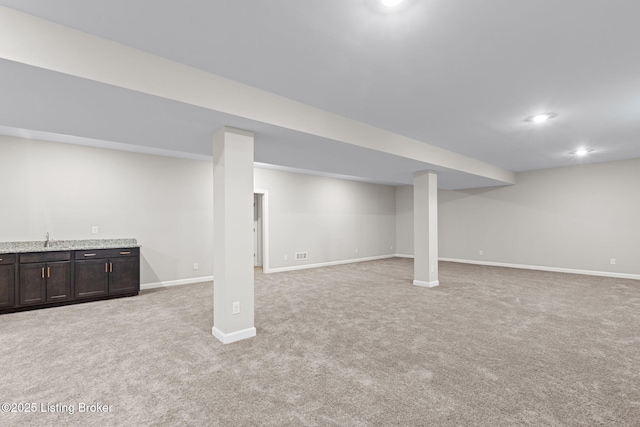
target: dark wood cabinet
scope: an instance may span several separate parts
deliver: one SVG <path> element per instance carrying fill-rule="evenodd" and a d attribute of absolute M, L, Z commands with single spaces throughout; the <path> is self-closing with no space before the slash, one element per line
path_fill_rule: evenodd
<path fill-rule="evenodd" d="M 41 304 L 46 302 L 46 282 L 45 273 L 44 273 L 46 264 L 42 263 L 38 263 L 34 264 L 28 264 L 20 265 L 19 296 L 19 305 Z"/>
<path fill-rule="evenodd" d="M 139 286 L 140 281 L 139 274 L 139 261 L 135 258 L 111 258 L 110 263 L 109 292 L 111 294 L 134 292 Z"/>
<path fill-rule="evenodd" d="M 60 301 L 70 299 L 72 295 L 71 288 L 71 262 L 56 262 L 47 264 L 46 273 L 47 281 L 46 286 L 47 302 Z"/>
<path fill-rule="evenodd" d="M 20 255 L 19 274 L 19 305 L 30 305 L 61 301 L 71 299 L 71 252 L 48 252 L 46 253 L 29 253 Z"/>
<path fill-rule="evenodd" d="M 4 255 L 0 254 L 0 309 L 13 307 L 15 304 L 15 286 L 16 280 L 15 255 Z"/>
<path fill-rule="evenodd" d="M 79 251 L 75 252 L 76 263 L 75 281 L 76 285 L 75 298 L 83 298 L 101 295 L 111 295 L 133 293 L 138 293 L 140 280 L 139 273 L 139 248 L 132 249 L 116 249 L 88 251 Z"/>
<path fill-rule="evenodd" d="M 140 289 L 140 265 L 139 248 L 126 248 L 124 249 L 104 249 L 92 251 L 57 251 L 15 254 L 0 254 L 0 313 L 2 313 L 95 300 L 137 295 Z"/>
<path fill-rule="evenodd" d="M 98 259 L 93 259 L 89 260 L 81 260 L 75 262 L 75 298 L 81 298 L 94 297 L 108 294 L 108 264 L 106 260 Z"/>

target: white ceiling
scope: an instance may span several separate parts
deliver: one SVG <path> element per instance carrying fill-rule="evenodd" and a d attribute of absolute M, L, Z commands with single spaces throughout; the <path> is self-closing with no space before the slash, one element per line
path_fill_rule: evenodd
<path fill-rule="evenodd" d="M 640 56 L 638 52 L 640 4 L 637 0 L 550 0 L 524 1 L 502 0 L 415 0 L 399 13 L 379 13 L 371 7 L 372 0 L 192 0 L 185 2 L 159 0 L 0 0 L 0 4 L 179 62 L 512 171 L 533 170 L 582 163 L 640 157 Z M 224 124 L 256 131 L 256 161 L 395 184 L 411 182 L 411 174 L 429 165 L 156 97 L 0 59 L 0 78 L 3 94 L 0 100 L 0 127 L 39 131 L 41 135 L 67 135 L 201 155 L 209 155 L 212 131 Z M 475 187 L 495 184 L 489 180 L 442 169 L 441 188 Z M 554 111 L 558 117 L 542 126 L 522 121 L 526 116 L 543 111 Z M 582 145 L 595 150 L 587 159 L 577 159 L 569 153 Z"/>

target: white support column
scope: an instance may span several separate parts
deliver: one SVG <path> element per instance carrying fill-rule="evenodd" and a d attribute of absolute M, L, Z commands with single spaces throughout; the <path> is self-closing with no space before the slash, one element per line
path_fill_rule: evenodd
<path fill-rule="evenodd" d="M 253 182 L 254 138 L 251 132 L 224 127 L 213 135 L 214 187 L 214 323 L 212 334 L 225 344 L 256 336 L 254 324 L 254 278 L 253 255 Z M 233 314 L 236 306 L 240 313 Z"/>
<path fill-rule="evenodd" d="M 414 173 L 414 279 L 413 284 L 417 286 L 434 287 L 439 285 L 438 274 L 438 223 L 437 174 L 432 171 Z"/>

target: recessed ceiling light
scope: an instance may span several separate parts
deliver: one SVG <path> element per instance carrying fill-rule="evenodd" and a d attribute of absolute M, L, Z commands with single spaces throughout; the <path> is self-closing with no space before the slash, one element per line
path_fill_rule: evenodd
<path fill-rule="evenodd" d="M 574 155 L 582 157 L 585 156 L 594 151 L 594 150 L 591 149 L 581 148 L 571 152 L 570 154 L 574 154 Z"/>
<path fill-rule="evenodd" d="M 365 3 L 373 12 L 378 13 L 385 15 L 397 14 L 409 9 L 415 2 L 417 0 L 358 0 Z"/>
<path fill-rule="evenodd" d="M 399 5 L 404 0 L 381 0 L 381 3 L 385 6 L 390 7 L 394 7 Z"/>
<path fill-rule="evenodd" d="M 537 123 L 543 123 L 557 116 L 556 115 L 555 113 L 540 113 L 542 114 L 538 114 L 530 116 L 525 119 L 525 121 Z"/>

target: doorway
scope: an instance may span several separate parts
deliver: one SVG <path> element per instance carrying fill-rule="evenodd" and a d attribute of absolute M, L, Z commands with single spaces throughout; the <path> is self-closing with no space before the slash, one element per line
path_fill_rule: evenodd
<path fill-rule="evenodd" d="M 262 205 L 262 194 L 254 194 L 254 204 L 253 202 L 254 210 L 253 237 L 254 247 L 254 267 L 263 267 L 263 228 Z"/>
<path fill-rule="evenodd" d="M 254 268 L 262 268 L 262 273 L 270 273 L 269 262 L 269 196 L 268 191 L 255 189 L 254 192 L 254 231 L 253 235 L 254 239 Z"/>

